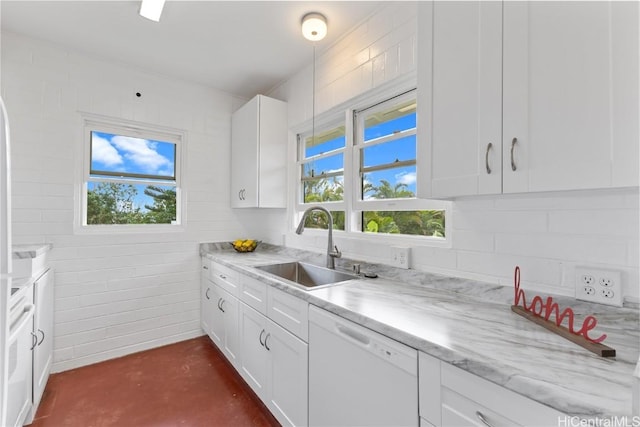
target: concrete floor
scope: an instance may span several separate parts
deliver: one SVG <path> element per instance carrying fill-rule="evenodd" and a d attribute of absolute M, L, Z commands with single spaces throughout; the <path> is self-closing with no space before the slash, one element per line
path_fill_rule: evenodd
<path fill-rule="evenodd" d="M 207 337 L 200 337 L 195 339 L 52 375 L 45 390 L 44 395 L 32 427 L 55 427 L 116 426 L 120 427 L 171 426 L 280 426 L 275 419 Z"/>

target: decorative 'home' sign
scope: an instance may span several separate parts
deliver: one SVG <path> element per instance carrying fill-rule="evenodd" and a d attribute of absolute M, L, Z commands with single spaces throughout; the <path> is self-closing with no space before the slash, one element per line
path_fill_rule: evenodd
<path fill-rule="evenodd" d="M 586 316 L 580 329 L 576 330 L 574 326 L 574 311 L 570 308 L 566 308 L 561 311 L 557 303 L 553 301 L 553 297 L 547 297 L 546 302 L 539 296 L 535 295 L 528 306 L 525 293 L 520 287 L 520 269 L 517 265 L 515 269 L 514 282 L 515 291 L 514 298 L 514 305 L 511 306 L 512 311 L 581 346 L 588 350 L 597 354 L 603 357 L 615 357 L 616 350 L 600 343 L 606 339 L 605 333 L 596 339 L 589 336 L 589 332 L 593 330 L 597 324 L 597 320 L 593 315 Z M 561 326 L 566 317 L 569 328 Z M 554 315 L 554 321 L 548 320 Z M 522 302 L 522 306 L 518 305 Z"/>

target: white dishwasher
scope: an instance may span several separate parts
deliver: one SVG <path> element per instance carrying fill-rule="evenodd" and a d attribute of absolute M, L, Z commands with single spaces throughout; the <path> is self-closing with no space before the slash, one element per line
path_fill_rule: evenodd
<path fill-rule="evenodd" d="M 419 426 L 418 405 L 418 355 L 416 350 L 345 319 L 311 305 L 309 309 L 309 427 L 328 426 L 332 427 L 349 426 Z"/>

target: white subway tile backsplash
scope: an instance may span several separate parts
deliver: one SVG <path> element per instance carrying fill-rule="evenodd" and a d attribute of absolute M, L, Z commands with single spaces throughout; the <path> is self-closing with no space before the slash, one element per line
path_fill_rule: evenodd
<path fill-rule="evenodd" d="M 627 260 L 627 245 L 625 241 L 594 237 L 577 237 L 569 235 L 529 234 L 496 234 L 496 252 L 500 254 L 511 254 L 526 257 L 533 257 L 555 259 L 561 259 L 569 261 L 615 265 L 625 265 Z"/>

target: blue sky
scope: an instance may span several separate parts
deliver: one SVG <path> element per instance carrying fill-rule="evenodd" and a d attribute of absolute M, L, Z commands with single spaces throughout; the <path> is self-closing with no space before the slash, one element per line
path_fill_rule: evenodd
<path fill-rule="evenodd" d="M 92 131 L 91 169 L 97 171 L 130 173 L 146 175 L 155 175 L 165 177 L 170 181 L 174 175 L 175 163 L 175 144 L 161 141 L 137 138 Z M 140 184 L 135 186 L 138 192 L 134 204 L 145 211 L 144 204 L 153 205 L 153 199 L 143 193 L 147 185 Z M 88 189 L 92 190 L 95 186 L 95 182 L 88 182 Z M 174 188 L 158 185 L 162 188 Z M 92 176 L 100 176 L 100 174 L 92 174 Z"/>
<path fill-rule="evenodd" d="M 92 170 L 166 176 L 166 177 L 174 177 L 175 157 L 175 144 L 166 142 L 117 135 L 101 132 L 92 132 L 92 153 L 91 166 Z"/>
<path fill-rule="evenodd" d="M 414 135 L 396 141 L 377 145 L 364 149 L 364 159 L 366 167 L 390 162 L 396 159 L 402 161 L 416 158 L 416 137 Z M 368 174 L 367 179 L 375 185 L 379 184 L 380 180 L 387 180 L 394 186 L 398 183 L 406 184 L 408 189 L 416 194 L 416 170 L 414 166 L 372 172 Z M 408 129 L 416 127 L 416 112 L 365 129 L 365 142 L 391 134 L 395 131 Z M 342 169 L 343 155 L 336 155 L 313 162 L 316 175 L 325 171 L 333 171 Z M 307 148 L 306 153 L 307 157 L 344 147 L 346 138 L 341 137 L 316 146 Z"/>

